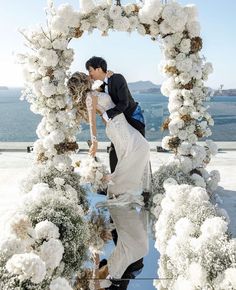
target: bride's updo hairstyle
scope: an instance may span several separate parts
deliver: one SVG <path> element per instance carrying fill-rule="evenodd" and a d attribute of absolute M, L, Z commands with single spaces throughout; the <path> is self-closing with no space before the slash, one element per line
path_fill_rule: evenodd
<path fill-rule="evenodd" d="M 78 115 L 84 119 L 86 121 L 88 121 L 88 114 L 86 105 L 86 101 L 87 93 L 92 90 L 92 86 L 90 81 L 88 77 L 85 73 L 79 72 L 75 72 L 69 79 L 67 83 L 67 86 L 69 90 L 69 95 L 71 96 L 74 103 L 74 107 L 76 107 Z"/>

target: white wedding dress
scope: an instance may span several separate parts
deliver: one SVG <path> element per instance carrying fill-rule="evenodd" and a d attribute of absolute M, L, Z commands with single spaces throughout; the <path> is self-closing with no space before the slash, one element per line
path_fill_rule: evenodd
<path fill-rule="evenodd" d="M 108 122 L 106 126 L 106 132 L 107 136 L 114 145 L 116 152 L 118 161 L 115 170 L 111 175 L 111 180 L 108 184 L 107 197 L 107 201 L 98 205 L 108 207 L 115 226 L 118 233 L 118 241 L 115 249 L 108 260 L 108 267 L 110 275 L 114 278 L 119 279 L 130 264 L 138 260 L 146 255 L 148 251 L 147 214 L 143 206 L 143 196 L 141 195 L 143 191 L 148 191 L 149 181 L 149 169 L 150 149 L 149 144 L 139 131 L 132 127 L 127 121 L 123 113 L 118 115 Z M 89 116 L 92 139 L 95 138 L 93 133 L 96 125 L 94 122 L 94 113 L 97 109 L 101 114 L 109 109 L 115 107 L 115 105 L 108 94 L 95 91 L 87 94 L 86 102 L 88 110 Z"/>

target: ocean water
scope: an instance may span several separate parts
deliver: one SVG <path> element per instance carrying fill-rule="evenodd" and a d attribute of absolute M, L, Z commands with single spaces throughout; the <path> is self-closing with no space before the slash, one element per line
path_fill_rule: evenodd
<path fill-rule="evenodd" d="M 42 117 L 31 112 L 30 109 L 30 104 L 26 101 L 20 101 L 21 89 L 17 88 L 7 90 L 0 90 L 0 142 L 22 142 L 29 141 L 31 142 L 37 140 L 36 129 Z M 216 141 L 236 141 L 236 96 L 218 96 L 213 98 L 207 104 L 209 107 L 208 111 L 212 115 L 216 125 L 212 128 L 213 133 L 210 138 Z M 133 96 L 140 104 L 143 110 L 146 123 L 146 136 L 149 141 L 157 141 L 162 139 L 168 132 L 161 132 L 160 127 L 163 121 L 165 120 L 169 113 L 167 107 L 169 99 L 161 95 L 141 94 L 134 94 Z M 90 138 L 89 133 L 89 128 L 87 124 L 82 124 L 81 131 L 77 133 L 77 141 L 86 141 Z M 99 117 L 97 121 L 98 133 L 98 137 L 100 141 L 108 141 L 105 135 L 104 126 Z"/>

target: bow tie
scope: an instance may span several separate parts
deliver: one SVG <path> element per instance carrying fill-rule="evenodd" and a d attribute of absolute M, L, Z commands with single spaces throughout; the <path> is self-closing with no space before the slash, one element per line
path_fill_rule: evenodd
<path fill-rule="evenodd" d="M 103 82 L 105 86 L 108 86 L 108 82 L 107 84 L 105 81 Z"/>

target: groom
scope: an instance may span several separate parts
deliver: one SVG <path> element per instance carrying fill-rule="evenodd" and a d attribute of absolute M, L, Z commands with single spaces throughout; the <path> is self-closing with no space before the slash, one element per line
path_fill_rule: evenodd
<path fill-rule="evenodd" d="M 90 77 L 94 80 L 99 80 L 103 81 L 102 90 L 110 95 L 112 100 L 116 106 L 108 111 L 104 112 L 102 116 L 105 121 L 108 122 L 112 119 L 119 114 L 124 113 L 125 116 L 128 122 L 144 136 L 145 136 L 145 127 L 144 120 L 141 109 L 137 102 L 132 97 L 125 79 L 121 74 L 114 73 L 108 79 L 107 74 L 107 63 L 103 58 L 94 56 L 86 62 L 86 69 L 88 70 Z M 143 258 L 142 258 L 129 266 L 123 274 L 122 278 L 126 280 L 119 282 L 119 287 L 113 285 L 108 289 L 113 290 L 126 290 L 129 283 L 129 279 L 133 279 L 136 275 L 140 273 L 143 267 Z M 115 149 L 112 143 L 109 152 L 109 157 L 111 173 L 114 172 L 115 168 L 117 164 L 117 157 Z M 112 231 L 113 240 L 116 245 L 118 238 L 116 230 Z"/>

